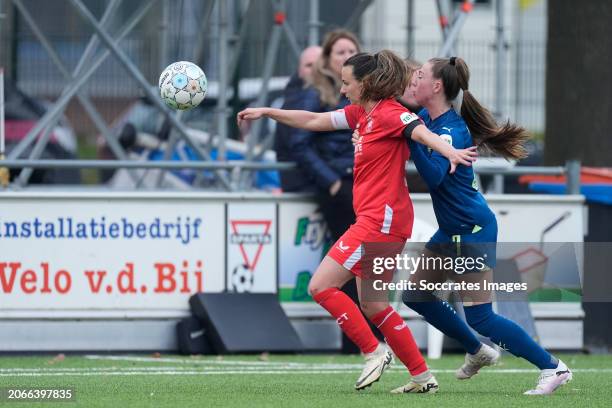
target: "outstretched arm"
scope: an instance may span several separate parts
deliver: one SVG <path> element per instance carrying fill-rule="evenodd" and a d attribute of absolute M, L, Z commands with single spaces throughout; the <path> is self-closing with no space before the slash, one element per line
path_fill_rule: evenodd
<path fill-rule="evenodd" d="M 425 146 L 411 140 L 409 141 L 410 149 L 410 157 L 413 161 L 419 173 L 429 187 L 430 191 L 436 189 L 442 182 L 449 170 L 450 164 L 449 160 L 440 155 L 428 156 L 425 151 Z"/>
<path fill-rule="evenodd" d="M 271 108 L 248 108 L 240 112 L 237 115 L 238 126 L 241 127 L 245 121 L 257 120 L 263 117 L 267 117 L 291 127 L 299 128 L 311 131 L 329 131 L 334 130 L 331 117 L 331 112 L 316 113 L 303 110 L 287 110 Z"/>
<path fill-rule="evenodd" d="M 457 165 L 462 164 L 467 166 L 471 166 L 472 162 L 475 161 L 478 155 L 477 151 L 477 147 L 474 146 L 466 149 L 458 150 L 451 145 L 447 143 L 434 133 L 430 132 L 425 125 L 419 124 L 414 128 L 409 136 L 411 140 L 424 144 L 443 155 L 445 157 L 450 161 L 450 173 L 454 173 Z"/>

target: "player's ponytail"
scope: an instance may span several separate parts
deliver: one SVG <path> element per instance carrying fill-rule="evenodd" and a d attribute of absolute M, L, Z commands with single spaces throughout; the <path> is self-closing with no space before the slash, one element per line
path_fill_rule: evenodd
<path fill-rule="evenodd" d="M 363 87 L 361 97 L 361 101 L 376 101 L 400 96 L 408 83 L 408 72 L 405 64 L 403 60 L 390 50 L 383 50 L 375 54 L 359 53 L 354 55 L 345 61 L 344 66 L 352 66 L 354 78 L 362 83 Z"/>
<path fill-rule="evenodd" d="M 455 57 L 449 59 L 435 58 L 431 60 L 433 78 L 441 79 L 447 100 L 452 102 L 456 99 L 461 99 L 460 113 L 469 129 L 475 144 L 497 155 L 510 159 L 522 159 L 528 155 L 524 145 L 529 138 L 529 133 L 522 127 L 507 121 L 504 125 L 499 126 L 491 112 L 483 106 L 479 102 L 468 89 L 470 76 L 469 68 L 463 59 Z M 460 91 L 462 92 L 462 97 L 458 98 Z"/>

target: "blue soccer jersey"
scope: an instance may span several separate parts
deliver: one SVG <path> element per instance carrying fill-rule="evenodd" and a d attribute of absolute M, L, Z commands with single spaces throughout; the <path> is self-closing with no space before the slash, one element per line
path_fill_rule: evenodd
<path fill-rule="evenodd" d="M 449 174 L 450 164 L 449 160 L 440 154 L 417 142 L 410 140 L 411 157 L 422 177 L 428 185 L 439 228 L 448 235 L 461 235 L 475 233 L 489 224 L 496 221 L 495 216 L 488 206 L 478 187 L 472 167 L 460 165 L 453 174 Z M 427 110 L 423 109 L 419 115 L 429 130 L 437 134 L 456 149 L 463 149 L 473 146 L 472 137 L 464 121 L 452 108 L 434 120 L 431 119 Z"/>

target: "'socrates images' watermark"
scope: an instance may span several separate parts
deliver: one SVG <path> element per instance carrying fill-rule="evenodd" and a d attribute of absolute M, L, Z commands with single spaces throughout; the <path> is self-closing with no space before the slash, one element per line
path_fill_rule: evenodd
<path fill-rule="evenodd" d="M 612 253 L 612 244 L 594 245 L 587 243 L 534 243 L 462 242 L 458 238 L 457 242 L 427 243 L 364 243 L 361 260 L 362 272 L 360 278 L 362 294 L 370 301 L 393 299 L 393 293 L 412 299 L 430 301 L 431 297 L 448 298 L 451 292 L 462 297 L 464 301 L 488 302 L 492 300 L 525 302 L 529 301 L 562 302 L 578 302 L 591 299 L 595 302 L 607 297 L 599 288 L 602 284 L 602 279 L 596 278 L 602 274 L 604 262 L 598 260 L 602 253 Z M 583 280 L 585 267 L 593 271 L 589 276 L 597 281 L 596 285 L 587 285 Z"/>

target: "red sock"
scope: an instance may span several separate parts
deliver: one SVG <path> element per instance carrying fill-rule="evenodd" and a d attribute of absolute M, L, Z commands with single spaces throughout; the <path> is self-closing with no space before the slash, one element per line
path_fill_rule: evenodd
<path fill-rule="evenodd" d="M 377 348 L 379 343 L 357 305 L 344 293 L 337 288 L 331 287 L 313 296 L 314 300 L 324 308 L 335 318 L 342 331 L 358 346 L 362 353 L 371 353 Z"/>
<path fill-rule="evenodd" d="M 424 372 L 428 369 L 427 365 L 417 346 L 412 334 L 410 330 L 399 314 L 390 306 L 383 311 L 373 316 L 371 320 L 379 329 L 385 337 L 387 343 L 396 355 L 408 369 L 411 375 L 415 376 Z"/>

